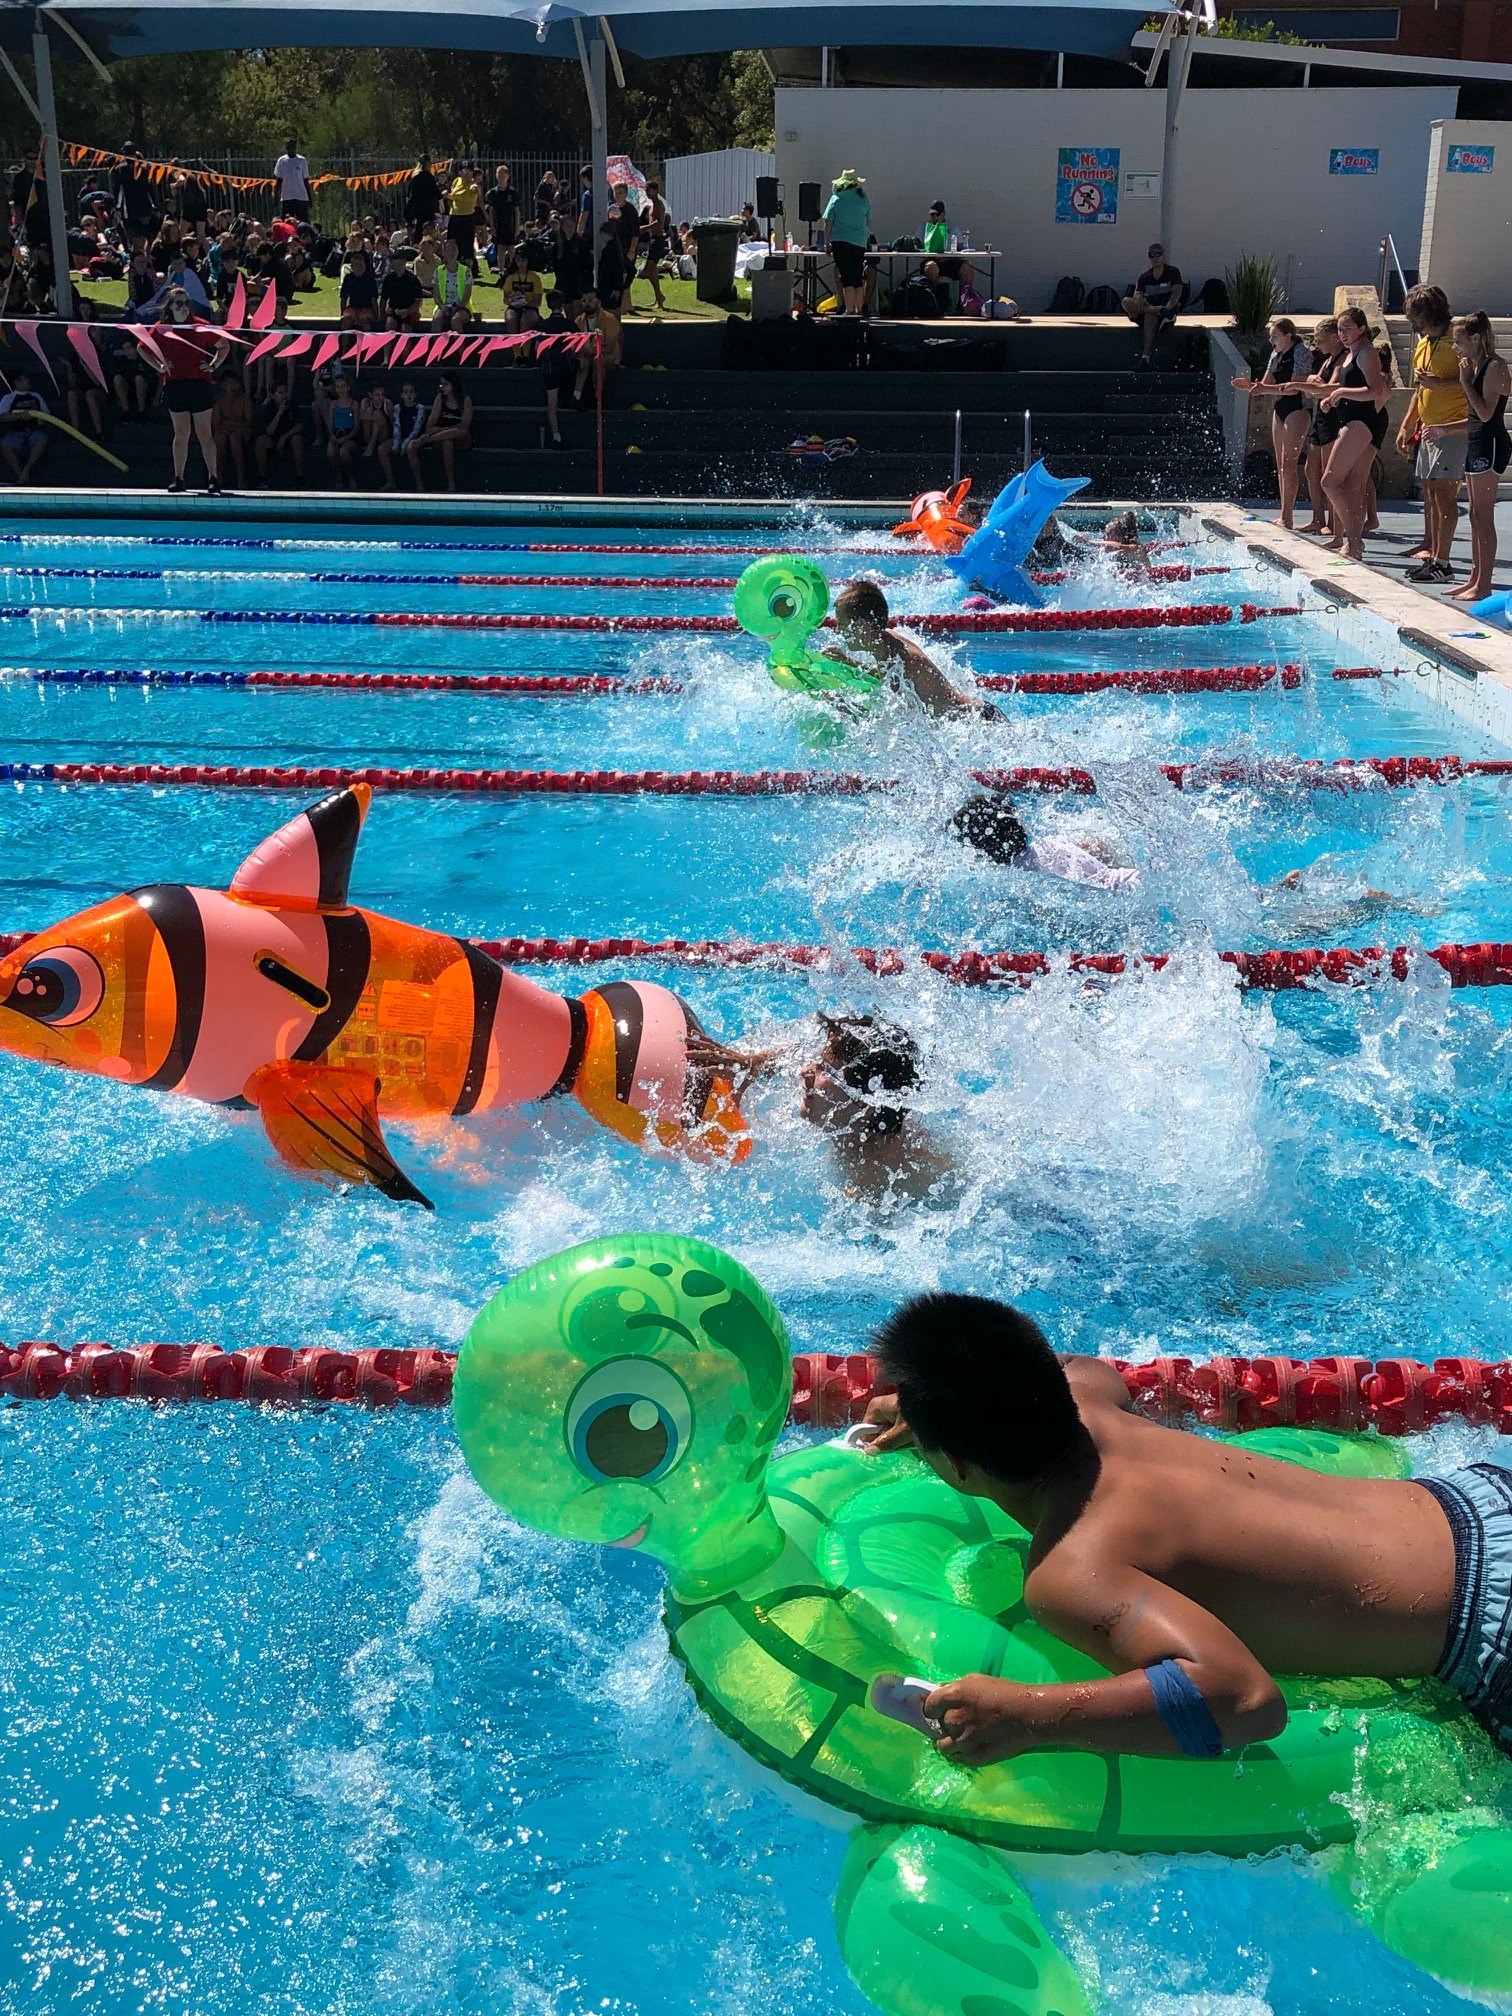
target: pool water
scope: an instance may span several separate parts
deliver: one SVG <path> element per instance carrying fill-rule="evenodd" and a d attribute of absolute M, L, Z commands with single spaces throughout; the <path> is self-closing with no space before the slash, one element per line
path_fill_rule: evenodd
<path fill-rule="evenodd" d="M 352 540 L 337 526 L 258 527 L 274 544 L 166 544 L 131 527 L 23 529 L 0 544 L 0 661 L 10 667 L 632 672 L 683 681 L 682 694 L 569 698 L 44 685 L 18 671 L 0 681 L 0 758 L 532 768 L 848 768 L 905 780 L 888 799 L 376 797 L 352 878 L 355 901 L 440 930 L 495 934 L 747 938 L 927 949 L 1174 950 L 1166 970 L 1095 987 L 1060 976 L 1021 993 L 952 988 L 912 962 L 903 976 L 619 966 L 679 986 L 713 1032 L 759 1044 L 819 1008 L 873 1010 L 908 1024 L 927 1056 L 926 1120 L 962 1175 L 944 1209 L 877 1217 L 847 1195 L 782 1079 L 754 1099 L 758 1154 L 738 1173 L 641 1157 L 568 1104 L 392 1140 L 436 1214 L 305 1186 L 274 1161 L 255 1120 L 0 1058 L 6 1338 L 448 1345 L 514 1270 L 581 1237 L 646 1225 L 701 1234 L 737 1253 L 777 1299 L 800 1350 L 852 1351 L 903 1293 L 941 1284 L 1014 1298 L 1066 1349 L 1140 1358 L 1157 1352 L 1512 1356 L 1505 1143 L 1512 1104 L 1511 1004 L 1498 992 L 1453 994 L 1432 966 L 1398 987 L 1241 997 L 1217 947 L 1512 939 L 1512 849 L 1496 784 L 1337 793 L 1282 786 L 1175 793 L 1155 766 L 1204 755 L 1496 754 L 1426 702 L 1419 681 L 1332 682 L 1362 649 L 1308 616 L 1187 630 L 957 638 L 937 650 L 951 672 L 1300 661 L 1309 683 L 1245 696 L 1005 698 L 1006 725 L 930 726 L 889 710 L 816 751 L 811 706 L 774 691 L 748 639 L 198 622 L 195 611 L 723 613 L 728 589 L 603 588 L 600 577 L 732 577 L 740 556 L 513 552 L 487 537 Z M 698 1716 L 662 1639 L 653 1561 L 577 1550 L 515 1529 L 464 1476 L 447 1418 L 55 1406 L 1 1410 L 0 2009 L 371 2016 L 384 2011 L 860 2016 L 830 1923 L 844 1837 L 790 1803 Z M 1033 1869 L 1033 1896 L 1117 2013 L 1328 2016 L 1462 2007 L 1355 1926 L 1295 1857 L 1262 1861 L 1089 1857 Z M 303 802 L 282 792 L 6 785 L 0 929 L 33 928 L 147 880 L 225 884 L 247 852 Z M 1100 834 L 1140 866 L 1142 888 L 1123 898 L 993 868 L 941 838 L 971 765 L 1073 762 L 1096 769 L 1098 797 L 1033 802 L 1033 830 Z M 1233 572 L 1138 589 L 1108 569 L 1051 593 L 1052 606 L 1287 600 L 1224 547 L 1163 552 Z M 952 606 L 951 578 L 872 535 L 807 522 L 801 538 L 833 574 L 875 568 L 901 611 Z M 310 576 L 469 571 L 580 576 L 584 589 L 313 581 Z M 677 534 L 553 529 L 552 539 L 671 546 Z M 1486 1452 L 1459 1429 L 1424 1441 L 1423 1462 Z M 43 569 L 160 568 L 162 577 L 115 582 Z"/>

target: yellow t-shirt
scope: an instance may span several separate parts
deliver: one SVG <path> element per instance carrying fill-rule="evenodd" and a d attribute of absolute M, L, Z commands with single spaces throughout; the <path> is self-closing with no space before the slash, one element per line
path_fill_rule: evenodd
<path fill-rule="evenodd" d="M 471 178 L 459 175 L 451 183 L 449 193 L 451 213 L 460 217 L 475 214 L 478 207 L 478 187 Z"/>
<path fill-rule="evenodd" d="M 1456 379 L 1453 385 L 1416 385 L 1419 417 L 1424 426 L 1452 425 L 1467 420 L 1468 403 L 1458 377 L 1459 358 L 1448 332 L 1438 337 L 1420 337 L 1413 350 L 1413 373 L 1422 370 Z"/>

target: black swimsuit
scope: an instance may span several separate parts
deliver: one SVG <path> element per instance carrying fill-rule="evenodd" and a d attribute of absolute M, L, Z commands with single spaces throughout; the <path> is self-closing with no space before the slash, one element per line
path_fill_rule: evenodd
<path fill-rule="evenodd" d="M 1273 383 L 1289 383 L 1297 377 L 1297 367 L 1302 355 L 1301 344 L 1294 341 L 1290 350 L 1284 354 L 1272 350 L 1264 376 Z M 1277 418 L 1284 420 L 1304 408 L 1304 399 L 1299 395 L 1289 394 L 1276 400 L 1274 410 Z"/>
<path fill-rule="evenodd" d="M 1337 438 L 1344 419 L 1339 409 L 1324 411 L 1320 403 L 1315 411 L 1310 436 L 1311 441 L 1321 449 L 1328 449 Z M 1321 351 L 1313 351 L 1313 375 L 1330 385 L 1334 383 L 1343 353 L 1339 352 L 1326 358 Z"/>
<path fill-rule="evenodd" d="M 1344 425 L 1358 419 L 1368 426 L 1374 444 L 1378 449 L 1383 442 L 1390 415 L 1385 407 L 1364 407 L 1362 402 L 1346 402 Z M 1362 368 L 1356 361 L 1357 352 L 1351 350 L 1348 360 L 1339 375 L 1339 385 L 1353 389 L 1369 389 L 1369 382 Z"/>
<path fill-rule="evenodd" d="M 1480 420 L 1472 409 L 1470 413 L 1467 432 L 1466 474 L 1504 473 L 1512 459 L 1512 440 L 1505 423 L 1507 396 L 1503 395 L 1497 402 L 1490 420 Z M 1480 367 L 1472 382 L 1476 398 L 1482 397 L 1484 380 L 1491 360 L 1487 359 Z"/>

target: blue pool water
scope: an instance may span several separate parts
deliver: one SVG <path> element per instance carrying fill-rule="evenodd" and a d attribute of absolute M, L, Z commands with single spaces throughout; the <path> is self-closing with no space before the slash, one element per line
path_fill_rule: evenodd
<path fill-rule="evenodd" d="M 801 1350 L 853 1350 L 901 1293 L 942 1283 L 1016 1298 L 1067 1348 L 1120 1356 L 1269 1352 L 1512 1356 L 1505 1156 L 1512 1083 L 1506 998 L 1449 991 L 1434 969 L 1399 988 L 1241 998 L 1214 947 L 1512 938 L 1512 862 L 1499 788 L 1173 793 L 1154 766 L 1199 755 L 1495 754 L 1426 702 L 1417 680 L 1334 684 L 1328 670 L 1361 654 L 1307 619 L 1129 633 L 965 638 L 939 648 L 954 672 L 1300 660 L 1314 676 L 1300 692 L 1193 698 L 1006 699 L 1007 725 L 931 728 L 889 713 L 816 755 L 801 704 L 774 693 L 746 639 L 197 624 L 188 609 L 723 611 L 728 592 L 313 583 L 315 571 L 733 575 L 738 557 L 508 553 L 484 534 L 351 540 L 338 528 L 287 525 L 266 546 L 175 546 L 57 526 L 0 544 L 0 664 L 651 673 L 685 681 L 681 696 L 562 699 L 69 687 L 0 679 L 0 758 L 598 768 L 849 767 L 907 780 L 889 800 L 377 798 L 352 884 L 362 904 L 441 929 L 486 934 L 708 936 L 937 947 L 1176 950 L 1168 970 L 1096 990 L 1060 977 L 1021 995 L 951 989 L 915 966 L 904 978 L 631 968 L 676 983 L 717 1033 L 759 1041 L 820 1007 L 877 1008 L 914 1028 L 929 1060 L 928 1119 L 965 1179 L 948 1209 L 877 1222 L 845 1195 L 782 1081 L 756 1100 L 759 1154 L 738 1174 L 642 1158 L 565 1105 L 395 1142 L 437 1214 L 304 1187 L 274 1162 L 253 1120 L 0 1059 L 5 1338 L 449 1344 L 513 1270 L 580 1237 L 646 1224 L 703 1234 L 736 1251 L 777 1298 Z M 0 2009 L 371 2016 L 385 2011 L 860 2016 L 830 1928 L 843 1837 L 794 1810 L 702 1722 L 664 1648 L 652 1561 L 579 1552 L 513 1528 L 463 1475 L 447 1419 L 79 1407 L 0 1410 Z M 1034 1896 L 1119 2015 L 1334 2016 L 1461 2007 L 1358 1930 L 1299 1862 L 1090 1858 L 1034 1871 Z M 0 930 L 36 926 L 149 879 L 225 883 L 247 851 L 302 802 L 280 793 L 4 786 Z M 1091 763 L 1100 797 L 1034 804 L 1034 830 L 1101 833 L 1142 867 L 1141 891 L 1125 899 L 988 868 L 940 838 L 971 763 Z M 929 562 L 836 555 L 831 574 L 875 565 L 903 610 L 948 606 L 951 582 Z M 1138 600 L 1278 603 L 1277 577 L 1237 573 L 1138 591 Z M 1069 607 L 1135 599 L 1111 572 L 1059 592 Z M 129 583 L 26 573 L 26 568 L 162 567 Z M 1460 1430 L 1418 1452 L 1438 1462 L 1481 1446 Z M 857 538 L 819 525 L 804 534 L 815 552 Z"/>

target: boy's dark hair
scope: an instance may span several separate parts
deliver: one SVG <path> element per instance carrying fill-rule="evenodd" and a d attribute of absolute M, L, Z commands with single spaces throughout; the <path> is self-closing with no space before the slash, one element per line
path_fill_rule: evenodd
<path fill-rule="evenodd" d="M 1074 1451 L 1083 1430 L 1065 1373 L 1043 1333 L 1030 1317 L 1004 1303 L 970 1295 L 931 1291 L 910 1299 L 883 1325 L 872 1346 L 879 1370 L 896 1384 L 900 1409 L 922 1446 L 975 1466 L 1008 1483 L 1028 1483 L 1056 1469 Z"/>
<path fill-rule="evenodd" d="M 544 297 L 545 305 L 553 312 L 558 312 L 562 310 L 565 304 L 565 297 L 559 290 L 553 289 L 547 291 Z"/>
<path fill-rule="evenodd" d="M 1028 833 L 1008 800 L 999 794 L 979 794 L 967 800 L 952 816 L 950 825 L 959 840 L 1000 865 L 1009 866 L 1030 844 Z"/>
<path fill-rule="evenodd" d="M 1132 509 L 1116 515 L 1108 521 L 1105 530 L 1105 536 L 1124 543 L 1137 543 L 1139 538 L 1139 528 L 1137 515 Z"/>
<path fill-rule="evenodd" d="M 898 1093 L 917 1088 L 921 1081 L 916 1043 L 904 1029 L 869 1016 L 831 1018 L 820 1015 L 827 1039 L 827 1054 L 832 1066 L 849 1089 L 875 1102 L 877 1093 Z M 907 1117 L 907 1106 L 872 1103 L 859 1131 L 867 1138 L 883 1138 L 900 1132 Z"/>
<path fill-rule="evenodd" d="M 889 617 L 888 603 L 882 590 L 875 582 L 868 580 L 854 580 L 847 585 L 836 598 L 834 607 L 837 620 L 844 622 L 860 622 L 885 627 Z"/>

